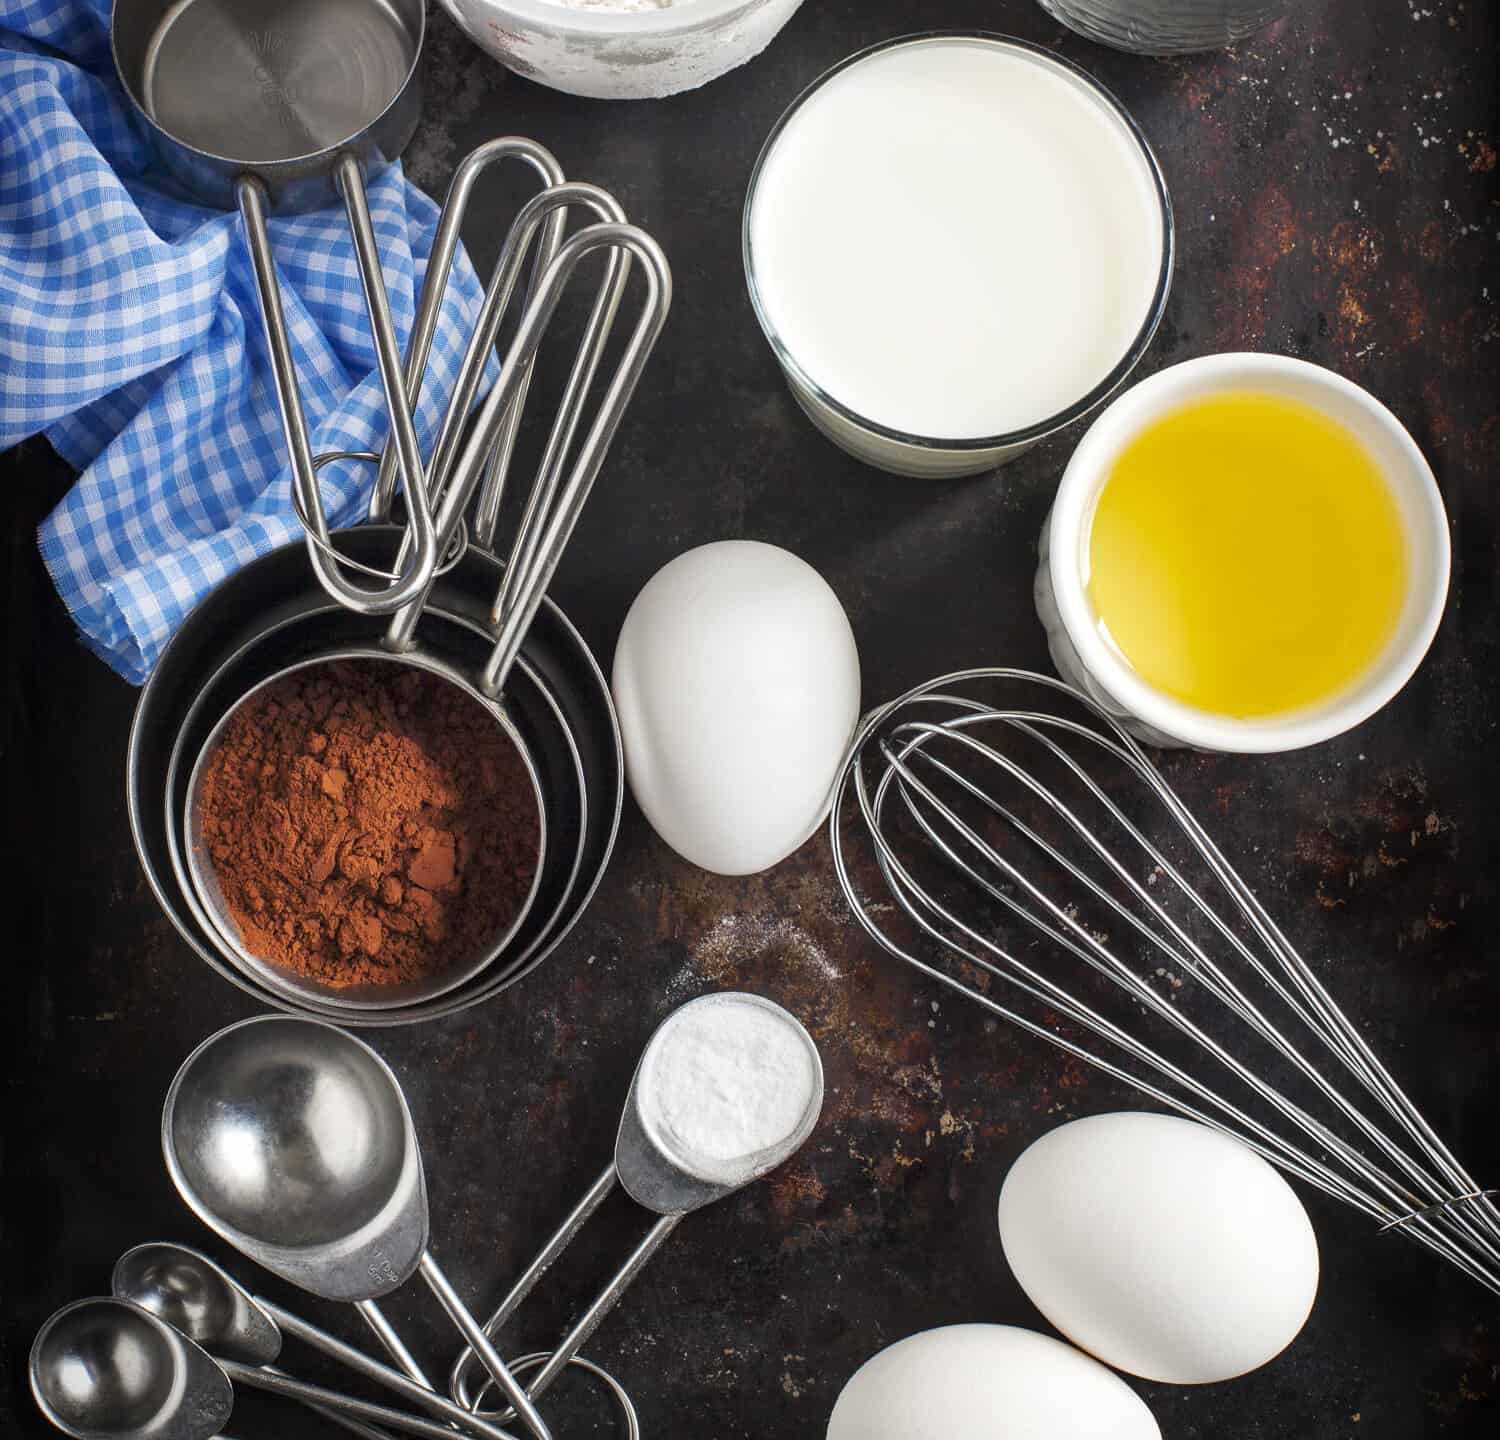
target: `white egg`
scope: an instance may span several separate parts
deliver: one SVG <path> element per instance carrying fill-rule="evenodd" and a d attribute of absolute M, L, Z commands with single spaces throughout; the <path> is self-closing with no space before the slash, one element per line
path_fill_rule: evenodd
<path fill-rule="evenodd" d="M 689 550 L 664 566 L 643 588 L 626 616 L 616 651 L 612 681 L 632 794 L 659 836 L 683 857 L 706 870 L 729 875 L 754 873 L 774 865 L 801 845 L 823 820 L 846 745 L 859 717 L 860 680 L 857 651 L 847 617 L 833 591 L 815 570 L 788 551 L 755 541 L 723 541 Z"/>
<path fill-rule="evenodd" d="M 828 1425 L 827 1440 L 1162 1440 L 1159 1428 L 1143 1401 L 1120 1378 L 1094 1360 L 1056 1339 L 1016 1327 L 966 1323 L 909 1336 L 876 1354 L 855 1373 L 838 1397 Z"/>
<path fill-rule="evenodd" d="M 1113 1367 L 1153 1380 L 1184 1384 L 1220 1382 L 1266 1364 L 1294 1339 L 1310 1312 L 1319 1279 L 1318 1249 L 1311 1223 L 1297 1195 L 1274 1168 L 1246 1146 L 1201 1124 L 1168 1115 L 1126 1112 L 1084 1118 L 1053 1129 L 1023 1152 L 1004 1180 L 999 1201 L 999 1228 L 1005 1255 L 1019 1283 L 1043 1315 L 1069 1339 Z"/>

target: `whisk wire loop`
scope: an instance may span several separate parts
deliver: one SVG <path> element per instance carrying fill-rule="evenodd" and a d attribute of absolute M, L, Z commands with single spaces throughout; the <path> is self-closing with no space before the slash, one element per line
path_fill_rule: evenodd
<path fill-rule="evenodd" d="M 972 717 L 953 723 L 953 729 L 909 724 L 898 727 L 896 734 L 914 736 L 898 755 L 887 741 L 881 744 L 888 765 L 896 771 L 907 806 L 931 841 L 943 843 L 912 804 L 911 791 L 918 787 L 935 814 L 954 827 L 983 857 L 1022 887 L 1068 931 L 1067 935 L 993 886 L 945 845 L 944 855 L 1001 902 L 1087 964 L 1104 971 L 1168 1023 L 1179 1028 L 1265 1098 L 1270 1098 L 1270 1087 L 1161 998 L 1153 988 L 1084 927 L 960 821 L 928 788 L 917 786 L 907 762 L 918 755 L 951 778 L 1061 866 L 1075 880 L 1169 957 L 1182 964 L 1185 958 L 1112 895 L 1016 815 L 923 748 L 933 738 L 953 739 L 1020 780 L 1078 835 L 1194 955 L 1183 967 L 1296 1067 L 1394 1163 L 1422 1176 L 1429 1185 L 1439 1183 L 1336 1090 L 1319 1068 L 1274 1027 L 1270 1020 L 1142 887 L 1102 841 L 1055 794 L 1005 756 L 959 728 L 974 723 Z M 1287 1113 L 1310 1138 L 1354 1162 L 1361 1158 L 1342 1139 L 1306 1111 L 1287 1102 Z M 1121 825 L 1157 859 L 1165 859 L 1092 780 L 1083 777 Z M 1249 957 L 1258 974 L 1294 1009 L 1293 999 L 1252 953 Z M 1404 1192 L 1395 1177 L 1371 1168 L 1389 1198 L 1399 1200 Z M 1034 736 L 1035 732 L 1011 714 L 991 717 Z M 1071 758 L 1043 737 L 1038 738 L 1077 772 Z"/>
<path fill-rule="evenodd" d="M 836 871 L 860 925 L 880 947 L 935 982 L 1185 1116 L 1230 1134 L 1303 1181 L 1438 1253 L 1493 1292 L 1500 1293 L 1500 1208 L 1463 1168 L 1144 750 L 1093 698 L 1050 676 L 988 667 L 947 675 L 914 688 L 865 718 L 854 737 L 832 800 L 830 835 Z M 1144 1024 L 1211 1061 L 1248 1093 L 1244 1104 L 1232 1100 L 1138 1028 Z M 869 901 L 855 878 L 852 840 L 862 831 L 889 904 Z M 1047 706 L 1002 707 L 972 693 L 980 685 L 1042 690 Z M 1044 959 L 1028 964 L 1001 938 L 1008 919 L 1045 943 Z M 1055 964 L 1079 963 L 1078 979 L 1102 990 L 1099 1000 L 1084 999 Z M 1302 1082 L 1327 1119 L 1285 1092 L 1290 1079 Z M 1133 1020 L 1122 1023 L 1103 1008 L 1110 994 L 1123 997 Z M 1246 1041 L 1264 1047 L 1276 1070 L 1262 1074 Z"/>

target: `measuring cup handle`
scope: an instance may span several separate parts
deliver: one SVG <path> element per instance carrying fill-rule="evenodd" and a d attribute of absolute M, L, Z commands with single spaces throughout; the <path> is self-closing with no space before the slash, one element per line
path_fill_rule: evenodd
<path fill-rule="evenodd" d="M 491 617 L 498 628 L 495 646 L 480 678 L 479 689 L 491 698 L 499 695 L 569 540 L 670 309 L 672 290 L 670 266 L 658 245 L 644 230 L 610 221 L 585 228 L 566 241 L 539 289 L 536 303 L 524 318 L 506 363 L 534 351 L 564 286 L 583 257 L 602 247 L 625 252 L 639 262 L 647 290 L 640 315 L 566 479 L 559 484 L 553 473 L 548 506 L 534 505 L 518 537 Z M 476 445 L 472 439 L 458 470 L 465 470 Z M 569 428 L 577 425 L 577 414 L 564 417 Z M 561 466 L 561 453 L 549 457 L 554 468 Z M 582 400 L 570 387 L 570 400 Z"/>
<path fill-rule="evenodd" d="M 347 580 L 330 554 L 313 541 L 329 545 L 329 528 L 313 464 L 310 441 L 269 233 L 266 191 L 259 181 L 247 175 L 236 182 L 236 198 L 246 235 L 282 422 L 303 522 L 310 529 L 309 556 L 320 585 L 340 604 L 359 613 L 382 613 L 397 609 L 425 590 L 436 567 L 437 548 L 411 415 L 400 376 L 400 360 L 357 162 L 348 156 L 338 171 L 349 214 L 383 379 L 393 364 L 400 404 L 390 406 L 393 432 L 401 451 L 403 476 L 417 475 L 416 484 L 408 483 L 408 507 L 412 517 L 414 552 L 412 563 L 400 580 L 383 590 L 369 591 Z"/>
<path fill-rule="evenodd" d="M 490 503 L 496 506 L 536 353 L 535 343 L 522 351 L 513 343 L 501 368 L 500 377 L 482 409 L 474 430 L 475 439 L 459 454 L 471 406 L 534 239 L 541 233 L 532 279 L 522 311 L 522 327 L 535 310 L 553 272 L 554 257 L 567 209 L 579 204 L 606 218 L 624 219 L 617 201 L 596 186 L 564 181 L 534 196 L 523 206 L 508 232 L 461 364 L 459 380 L 450 399 L 433 451 L 429 470 L 439 548 L 445 555 L 456 534 L 488 456 L 492 462 L 486 485 Z M 394 614 L 384 644 L 396 654 L 410 648 L 426 595 Z M 542 321 L 544 327 L 555 303 L 555 295 Z"/>
<path fill-rule="evenodd" d="M 529 164 L 547 188 L 563 183 L 565 174 L 554 156 L 536 141 L 512 136 L 493 139 L 477 147 L 459 164 L 445 198 L 429 256 L 406 357 L 405 378 L 409 402 L 415 407 L 422 388 L 428 356 L 435 336 L 451 271 L 460 241 L 460 228 L 478 178 L 490 165 L 514 158 Z M 369 509 L 371 520 L 384 520 L 389 516 L 397 474 L 397 456 L 392 436 L 384 447 Z M 470 375 L 476 356 L 467 353 L 455 384 L 455 394 L 477 387 L 477 375 Z M 429 482 L 429 501 L 435 508 L 438 495 L 435 475 Z M 482 373 L 485 355 L 477 356 L 477 370 Z"/>

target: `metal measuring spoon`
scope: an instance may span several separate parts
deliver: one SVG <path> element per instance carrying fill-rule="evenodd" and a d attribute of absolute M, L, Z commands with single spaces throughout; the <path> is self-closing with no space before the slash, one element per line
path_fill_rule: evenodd
<path fill-rule="evenodd" d="M 201 1043 L 183 1063 L 168 1090 L 162 1117 L 162 1145 L 168 1171 L 185 1203 L 225 1241 L 273 1273 L 321 1297 L 355 1303 L 413 1379 L 426 1382 L 375 1302 L 419 1273 L 537 1440 L 550 1440 L 550 1431 L 430 1253 L 427 1195 L 415 1128 L 395 1075 L 369 1046 L 331 1024 L 302 1018 L 263 1015 L 225 1028 Z"/>
<path fill-rule="evenodd" d="M 227 1376 L 202 1350 L 149 1312 L 121 1300 L 86 1299 L 61 1308 L 45 1322 L 34 1341 L 29 1360 L 30 1388 L 41 1411 L 58 1430 L 82 1440 L 103 1436 L 138 1436 L 158 1440 L 205 1440 L 221 1431 L 233 1408 L 233 1389 Z"/>
<path fill-rule="evenodd" d="M 533 1399 L 539 1398 L 580 1350 L 684 1216 L 738 1191 L 778 1167 L 805 1142 L 817 1122 L 823 1098 L 823 1075 L 820 1056 L 805 1028 L 785 1009 L 761 997 L 737 992 L 723 992 L 700 997 L 674 1010 L 653 1032 L 633 1075 L 617 1135 L 614 1158 L 517 1281 L 485 1325 L 486 1336 L 495 1337 L 570 1242 L 618 1183 L 639 1204 L 660 1218 L 540 1368 L 527 1391 Z M 698 1177 L 662 1148 L 643 1120 L 640 1105 L 641 1081 L 650 1059 L 668 1041 L 678 1018 L 695 1007 L 708 1005 L 748 1005 L 774 1013 L 802 1037 L 811 1060 L 813 1080 L 808 1104 L 796 1128 L 779 1144 L 753 1157 L 732 1183 Z M 487 1382 L 472 1392 L 470 1381 L 476 1359 L 473 1349 L 464 1349 L 450 1371 L 450 1391 L 456 1401 L 471 1411 L 477 1408 L 488 1388 Z"/>
<path fill-rule="evenodd" d="M 45 1321 L 32 1347 L 29 1369 L 32 1392 L 41 1411 L 54 1426 L 76 1440 L 205 1440 L 220 1434 L 233 1408 L 235 1382 L 308 1404 L 334 1409 L 430 1440 L 455 1440 L 449 1427 L 232 1360 L 215 1360 L 200 1346 L 158 1316 L 131 1301 L 117 1297 L 93 1297 L 65 1306 Z M 465 1420 L 475 1430 L 475 1416 Z"/>
<path fill-rule="evenodd" d="M 324 1353 L 358 1373 L 450 1422 L 476 1429 L 489 1440 L 504 1434 L 488 1426 L 475 1426 L 472 1417 L 448 1400 L 266 1299 L 250 1293 L 208 1257 L 186 1245 L 154 1241 L 133 1248 L 118 1259 L 112 1275 L 112 1294 L 139 1304 L 218 1357 L 260 1367 L 273 1375 L 282 1373 L 272 1367 L 281 1352 L 283 1332 Z M 387 1436 L 332 1407 L 313 1406 L 327 1417 L 369 1440 L 390 1440 Z"/>

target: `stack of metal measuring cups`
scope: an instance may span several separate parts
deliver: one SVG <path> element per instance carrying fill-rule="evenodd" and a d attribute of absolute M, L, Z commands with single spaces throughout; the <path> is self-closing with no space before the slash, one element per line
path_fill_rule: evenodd
<path fill-rule="evenodd" d="M 628 1440 L 640 1435 L 630 1396 L 611 1376 L 575 1351 L 503 1361 L 432 1253 L 425 1173 L 415 1128 L 398 1078 L 371 1048 L 337 1027 L 299 1017 L 263 1016 L 224 1028 L 186 1058 L 167 1092 L 160 1129 L 166 1167 L 185 1205 L 239 1255 L 316 1298 L 353 1305 L 389 1358 L 388 1364 L 250 1290 L 201 1252 L 176 1242 L 132 1246 L 114 1266 L 109 1293 L 76 1301 L 57 1310 L 40 1329 L 30 1355 L 30 1384 L 37 1403 L 54 1427 L 77 1440 L 206 1440 L 223 1432 L 241 1387 L 295 1400 L 365 1440 L 389 1440 L 396 1434 L 451 1440 L 456 1433 L 482 1440 L 550 1439 L 552 1432 L 536 1406 L 545 1385 L 527 1372 L 577 1366 L 605 1386 Z M 496 1420 L 436 1391 L 380 1304 L 419 1275 L 509 1409 Z M 319 1352 L 405 1405 L 375 1402 L 297 1379 L 278 1368 L 284 1338 Z"/>
<path fill-rule="evenodd" d="M 520 979 L 556 948 L 591 899 L 612 852 L 623 796 L 623 756 L 609 688 L 587 644 L 545 593 L 664 322 L 671 296 L 670 271 L 659 248 L 603 189 L 566 180 L 554 156 L 529 139 L 501 138 L 481 146 L 458 167 L 443 208 L 403 369 L 407 407 L 418 397 L 463 219 L 481 173 L 503 161 L 521 162 L 543 185 L 513 216 L 432 452 L 415 467 L 404 461 L 398 426 L 382 454 L 338 451 L 293 467 L 307 542 L 255 560 L 204 601 L 167 648 L 140 700 L 128 750 L 128 795 L 133 835 L 150 886 L 185 940 L 211 966 L 266 1004 L 347 1024 L 392 1025 L 440 1016 L 482 1001 Z M 542 824 L 536 879 L 523 912 L 470 965 L 419 983 L 333 989 L 273 967 L 246 949 L 220 895 L 197 828 L 204 763 L 229 716 L 259 688 L 301 666 L 356 656 L 433 672 L 485 702 L 532 777 Z M 495 552 L 502 507 L 538 352 L 576 270 L 598 251 L 601 277 L 528 491 L 503 563 Z M 347 531 L 329 532 L 317 489 L 317 473 L 333 463 L 369 465 L 376 471 L 369 520 Z M 308 447 L 300 410 L 282 403 L 292 456 Z M 619 343 L 609 345 L 622 302 L 639 291 L 637 318 Z M 475 412 L 502 329 L 508 334 L 495 383 Z M 390 523 L 399 498 L 407 523 Z"/>

